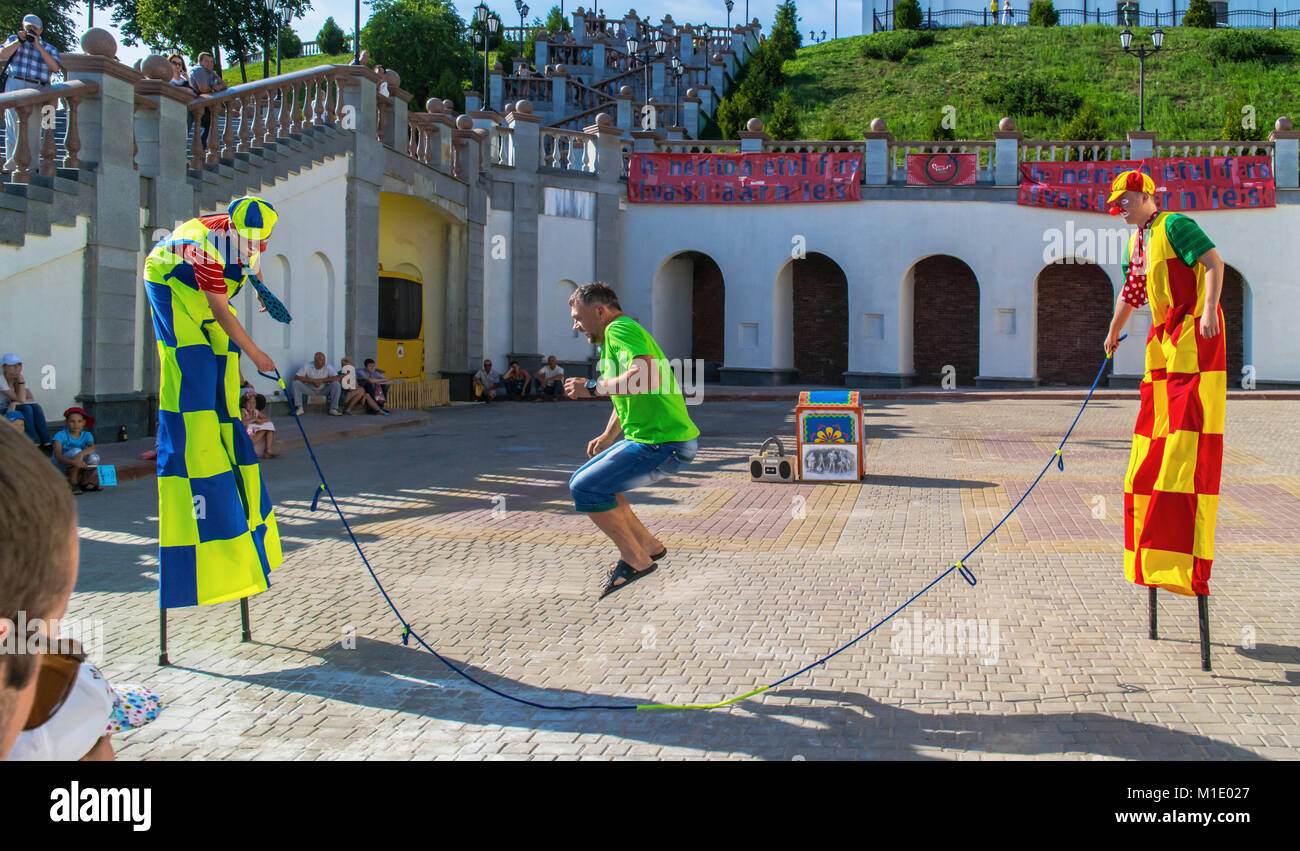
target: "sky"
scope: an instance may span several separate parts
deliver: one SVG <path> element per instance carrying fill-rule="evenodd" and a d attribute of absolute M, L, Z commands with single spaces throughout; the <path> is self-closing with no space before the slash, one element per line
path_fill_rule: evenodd
<path fill-rule="evenodd" d="M 656 23 L 669 13 L 677 23 L 707 23 L 714 26 L 725 26 L 727 17 L 723 0 L 658 0 L 652 3 L 630 1 L 624 4 L 597 3 L 596 8 L 604 8 L 609 16 L 637 8 L 641 14 L 649 14 Z M 312 41 L 328 16 L 333 16 L 346 33 L 352 31 L 356 4 L 351 0 L 313 0 L 311 10 L 302 18 L 294 20 L 291 25 L 303 41 Z M 806 42 L 809 30 L 832 32 L 835 0 L 804 0 L 797 3 L 801 18 L 800 27 Z M 840 36 L 861 35 L 861 0 L 845 0 L 839 3 Z M 111 13 L 100 9 L 96 16 L 96 25 L 109 29 L 119 41 L 118 58 L 129 65 L 150 53 L 144 46 L 130 47 L 122 43 L 120 33 L 110 25 Z M 758 18 L 765 32 L 769 31 L 778 0 L 752 0 L 749 4 L 749 16 Z M 519 24 L 512 0 L 487 0 L 487 5 L 499 14 L 506 26 Z M 531 0 L 530 17 L 544 17 L 553 4 L 543 0 Z M 462 17 L 468 20 L 478 2 L 461 1 L 454 4 Z M 746 0 L 737 0 L 731 18 L 733 24 L 743 23 Z M 80 34 L 87 28 L 86 7 L 82 6 L 73 17 Z M 588 7 L 584 0 L 564 0 L 566 17 L 579 6 Z M 362 27 L 370 14 L 370 6 L 361 2 Z"/>

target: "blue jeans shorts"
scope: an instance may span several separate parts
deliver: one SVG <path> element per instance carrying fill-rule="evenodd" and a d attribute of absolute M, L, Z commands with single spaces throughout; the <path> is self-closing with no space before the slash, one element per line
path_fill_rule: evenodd
<path fill-rule="evenodd" d="M 693 460 L 699 447 L 697 439 L 659 444 L 641 443 L 624 439 L 592 458 L 575 472 L 569 483 L 576 510 L 585 513 L 594 513 L 612 510 L 617 507 L 616 494 L 652 484 L 677 473 L 683 465 Z"/>

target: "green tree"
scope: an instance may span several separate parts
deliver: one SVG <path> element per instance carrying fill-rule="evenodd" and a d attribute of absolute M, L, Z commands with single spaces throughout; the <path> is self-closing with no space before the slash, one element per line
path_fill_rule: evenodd
<path fill-rule="evenodd" d="M 1095 141 L 1106 140 L 1108 136 L 1105 126 L 1093 103 L 1086 100 L 1072 118 L 1062 127 L 1061 138 L 1068 141 Z M 1083 150 L 1077 154 L 1077 158 L 1087 161 L 1092 161 L 1094 157 L 1092 150 Z M 1071 150 L 1069 154 L 1070 159 L 1076 159 L 1076 152 Z"/>
<path fill-rule="evenodd" d="M 140 41 L 160 52 L 176 45 L 193 58 L 200 52 L 212 51 L 220 63 L 220 49 L 238 60 L 243 73 L 243 59 L 266 42 L 270 33 L 265 5 L 261 0 L 128 0 L 113 5 L 115 22 L 121 16 L 124 39 L 129 45 Z M 292 17 L 300 17 L 310 6 L 308 0 L 284 0 Z"/>
<path fill-rule="evenodd" d="M 748 119 L 756 116 L 758 111 L 748 97 L 743 91 L 738 91 L 724 99 L 719 105 L 716 115 L 716 120 L 720 136 L 724 139 L 736 139 L 739 131 L 745 129 Z"/>
<path fill-rule="evenodd" d="M 564 15 L 559 6 L 552 6 L 548 14 L 544 26 L 548 33 L 570 32 L 572 27 L 569 19 Z"/>
<path fill-rule="evenodd" d="M 1034 26 L 1057 26 L 1059 21 L 1059 14 L 1054 8 L 1052 0 L 1033 0 L 1029 13 L 1029 25 Z"/>
<path fill-rule="evenodd" d="M 43 22 L 42 39 L 62 52 L 76 51 L 80 49 L 71 15 L 74 9 L 81 5 L 73 0 L 0 0 L 0 35 L 6 38 L 20 29 L 23 17 L 29 14 L 36 14 Z"/>
<path fill-rule="evenodd" d="M 316 37 L 316 42 L 322 54 L 333 55 L 342 53 L 346 45 L 347 36 L 332 16 L 327 18 Z"/>
<path fill-rule="evenodd" d="M 412 103 L 422 106 L 449 71 L 462 89 L 470 78 L 475 55 L 467 34 L 468 28 L 451 3 L 440 0 L 374 0 L 372 17 L 361 32 L 361 44 L 378 62 L 398 72 L 402 88 L 412 94 Z"/>
<path fill-rule="evenodd" d="M 1191 0 L 1182 23 L 1188 27 L 1206 28 L 1213 29 L 1218 25 L 1212 8 L 1207 0 Z"/>
<path fill-rule="evenodd" d="M 795 59 L 796 51 L 801 45 L 801 32 L 799 28 L 800 17 L 797 13 L 797 9 L 794 0 L 783 0 L 776 10 L 774 23 L 769 41 L 774 45 L 776 54 L 782 61 Z"/>
<path fill-rule="evenodd" d="M 772 117 L 766 128 L 767 132 L 776 140 L 792 140 L 799 139 L 801 131 L 797 106 L 789 89 L 783 89 L 774 104 Z"/>
<path fill-rule="evenodd" d="M 923 14 L 918 0 L 897 0 L 894 7 L 895 16 L 894 25 L 896 30 L 914 30 L 919 29 L 923 20 Z"/>
<path fill-rule="evenodd" d="M 299 56 L 302 50 L 302 41 L 290 26 L 286 25 L 282 27 L 279 38 L 279 49 L 282 58 L 295 58 Z"/>
<path fill-rule="evenodd" d="M 818 139 L 824 141 L 843 141 L 851 138 L 851 131 L 838 117 L 828 110 L 823 120 L 822 126 L 818 134 Z"/>

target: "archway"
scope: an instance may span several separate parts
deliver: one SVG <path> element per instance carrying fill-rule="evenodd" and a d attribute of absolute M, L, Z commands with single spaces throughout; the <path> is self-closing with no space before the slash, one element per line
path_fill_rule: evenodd
<path fill-rule="evenodd" d="M 1036 305 L 1036 355 L 1035 374 L 1042 385 L 1090 385 L 1096 375 L 1096 363 L 1108 330 L 1116 298 L 1112 282 L 1103 270 L 1095 264 L 1075 258 L 1069 258 L 1044 267 L 1037 276 L 1035 293 Z"/>
<path fill-rule="evenodd" d="M 958 258 L 947 255 L 933 255 L 914 264 L 905 283 L 911 283 L 912 367 L 917 384 L 939 384 L 946 366 L 955 367 L 957 384 L 972 385 L 979 372 L 980 308 L 979 284 L 971 268 Z"/>
<path fill-rule="evenodd" d="M 846 274 L 836 262 L 824 254 L 813 253 L 792 262 L 792 319 L 793 363 L 800 383 L 842 385 L 848 366 L 848 286 Z"/>
<path fill-rule="evenodd" d="M 706 381 L 717 381 L 725 358 L 725 285 L 720 267 L 708 254 L 690 250 L 674 254 L 662 263 L 655 275 L 653 294 L 654 335 L 668 358 L 701 359 L 705 366 L 704 375 Z"/>
<path fill-rule="evenodd" d="M 1249 306 L 1249 286 L 1237 268 L 1225 264 L 1225 271 L 1222 291 L 1220 297 L 1220 305 L 1223 311 L 1226 337 L 1226 365 L 1228 386 L 1241 386 L 1242 370 L 1246 362 L 1247 340 L 1250 324 L 1248 320 Z"/>

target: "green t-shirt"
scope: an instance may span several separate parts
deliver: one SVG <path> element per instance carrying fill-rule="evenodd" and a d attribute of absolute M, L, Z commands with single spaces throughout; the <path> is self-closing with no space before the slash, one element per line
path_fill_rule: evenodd
<path fill-rule="evenodd" d="M 1168 213 L 1163 220 L 1166 237 L 1173 251 L 1186 266 L 1194 267 L 1201 256 L 1216 246 L 1195 222 L 1185 215 L 1177 213 Z M 1130 240 L 1125 240 L 1121 265 L 1123 275 L 1127 276 L 1130 259 Z"/>
<path fill-rule="evenodd" d="M 640 356 L 650 356 L 659 367 L 659 392 L 649 392 L 648 378 L 646 392 L 628 395 L 615 395 L 611 398 L 626 438 L 636 442 L 654 444 L 685 441 L 698 437 L 700 432 L 688 416 L 681 388 L 672 369 L 659 346 L 645 329 L 629 317 L 620 316 L 606 327 L 599 366 L 602 380 L 610 380 L 628 371 L 633 360 Z"/>

